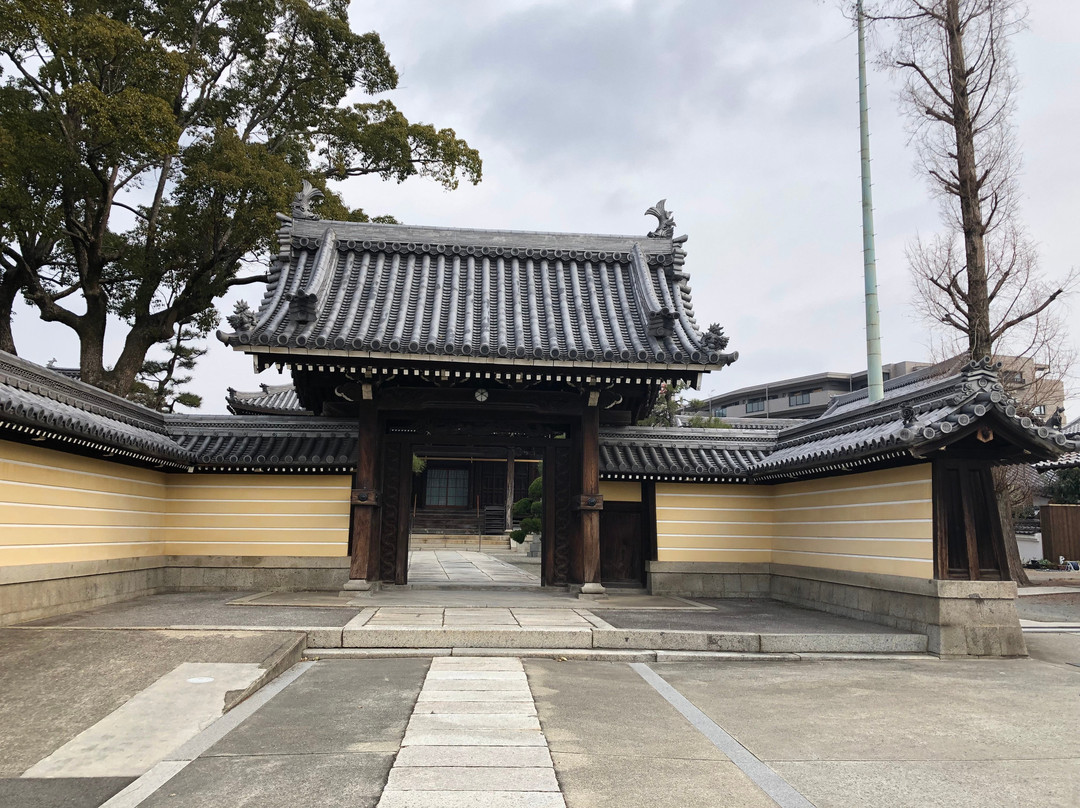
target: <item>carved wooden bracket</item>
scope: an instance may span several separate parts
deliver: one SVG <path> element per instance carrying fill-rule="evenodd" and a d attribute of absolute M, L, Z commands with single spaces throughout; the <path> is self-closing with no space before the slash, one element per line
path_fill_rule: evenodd
<path fill-rule="evenodd" d="M 351 496 L 351 502 L 354 505 L 367 506 L 379 506 L 379 492 L 373 489 L 365 488 L 359 489 L 352 489 Z"/>
<path fill-rule="evenodd" d="M 574 501 L 573 506 L 575 510 L 586 511 L 599 511 L 603 510 L 603 499 L 602 495 L 596 494 L 581 494 Z"/>

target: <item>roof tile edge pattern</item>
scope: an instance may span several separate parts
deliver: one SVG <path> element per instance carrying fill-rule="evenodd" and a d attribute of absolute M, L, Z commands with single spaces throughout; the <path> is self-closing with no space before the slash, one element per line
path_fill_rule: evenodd
<path fill-rule="evenodd" d="M 706 348 L 695 319 L 685 264 L 684 235 L 673 239 L 674 221 L 662 202 L 648 212 L 659 219 L 659 227 L 644 237 L 460 229 L 296 219 L 280 214 L 279 253 L 269 271 L 266 292 L 253 322 L 236 319 L 234 333 L 218 332 L 218 338 L 230 346 L 253 353 L 287 352 L 356 358 L 490 360 L 517 366 L 545 360 L 563 365 L 600 367 L 616 363 L 666 369 L 706 370 L 735 362 L 738 356 Z"/>

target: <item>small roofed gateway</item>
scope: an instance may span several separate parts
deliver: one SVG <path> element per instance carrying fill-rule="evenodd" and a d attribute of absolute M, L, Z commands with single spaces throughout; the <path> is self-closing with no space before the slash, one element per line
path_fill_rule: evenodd
<path fill-rule="evenodd" d="M 410 521 L 442 510 L 441 521 L 495 508 L 494 521 L 509 525 L 511 505 L 542 464 L 545 535 L 541 578 L 548 585 L 579 584 L 585 593 L 601 594 L 600 514 L 604 506 L 599 477 L 600 426 L 633 424 L 653 406 L 660 384 L 683 380 L 699 387 L 702 375 L 736 360 L 703 336 L 694 318 L 683 245 L 663 201 L 647 211 L 659 221 L 652 232 L 635 236 L 514 232 L 322 221 L 310 209 L 316 190 L 307 186 L 294 203 L 292 217 L 281 216 L 280 249 L 257 313 L 240 312 L 229 320 L 236 332 L 218 335 L 226 344 L 254 355 L 257 371 L 273 365 L 292 374 L 299 406 L 319 416 L 355 419 L 359 459 L 354 488 L 350 543 L 352 588 L 366 588 L 372 580 L 406 584 Z M 428 458 L 422 500 L 413 493 L 413 456 Z M 620 579 L 642 578 L 641 561 L 616 573 Z M 638 548 L 618 548 L 613 556 L 644 558 Z"/>
<path fill-rule="evenodd" d="M 257 311 L 238 310 L 223 341 L 254 356 L 256 368 L 289 371 L 293 384 L 267 384 L 257 392 L 228 391 L 229 416 L 163 415 L 7 353 L 0 358 L 0 623 L 18 622 L 159 591 L 375 588 L 407 582 L 410 531 L 426 518 L 447 526 L 462 512 L 506 531 L 509 507 L 542 469 L 542 582 L 596 598 L 627 584 L 668 596 L 769 598 L 925 634 L 930 652 L 952 655 L 1024 655 L 990 472 L 994 464 L 1049 461 L 1080 449 L 1076 438 L 1018 413 L 990 361 L 933 367 L 886 382 L 884 398 L 870 403 L 864 390 L 836 397 L 822 416 L 806 421 L 732 422 L 726 430 L 637 427 L 665 382 L 691 382 L 734 361 L 718 331 L 699 327 L 691 302 L 683 243 L 663 202 L 650 209 L 659 226 L 637 236 L 529 233 L 330 222 L 315 219 L 307 187 L 278 232 L 281 248 Z"/>

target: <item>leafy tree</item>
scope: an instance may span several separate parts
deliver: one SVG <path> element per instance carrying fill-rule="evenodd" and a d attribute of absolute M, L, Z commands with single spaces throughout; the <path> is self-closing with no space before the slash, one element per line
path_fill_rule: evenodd
<path fill-rule="evenodd" d="M 194 341 L 204 339 L 218 324 L 217 312 L 212 308 L 201 313 L 192 322 L 178 323 L 175 335 L 165 345 L 166 355 L 164 359 L 146 359 L 128 397 L 150 408 L 169 413 L 174 412 L 177 404 L 191 408 L 199 408 L 202 404 L 202 397 L 194 393 L 180 389 L 194 379 L 191 374 L 199 358 L 207 353 L 207 349 L 193 345 Z M 177 375 L 184 372 L 188 375 Z"/>
<path fill-rule="evenodd" d="M 131 395 L 151 346 L 176 339 L 178 324 L 194 323 L 231 287 L 264 279 L 240 271 L 244 262 L 266 257 L 276 226 L 275 213 L 285 211 L 304 178 L 326 192 L 320 211 L 327 217 L 363 221 L 369 216 L 326 189 L 326 180 L 368 175 L 399 181 L 421 174 L 449 189 L 481 179 L 481 157 L 451 130 L 411 122 L 387 99 L 348 102 L 356 90 L 372 96 L 395 88 L 399 79 L 378 34 L 350 31 L 343 0 L 0 0 L 0 63 L 6 73 L 0 99 L 0 349 L 16 351 L 11 329 L 12 308 L 20 293 L 46 321 L 63 324 L 79 336 L 81 379 L 121 395 Z M 119 317 L 127 328 L 121 354 L 111 369 L 104 365 L 103 346 L 109 317 Z"/>
<path fill-rule="evenodd" d="M 520 543 L 524 541 L 525 536 L 532 533 L 541 534 L 543 527 L 543 504 L 542 500 L 543 492 L 543 476 L 539 476 L 530 483 L 526 497 L 514 503 L 512 507 L 512 514 L 514 518 L 520 519 L 520 527 L 510 532 L 510 538 L 516 542 Z"/>
<path fill-rule="evenodd" d="M 1080 504 L 1080 468 L 1069 468 L 1054 471 L 1053 476 L 1046 490 L 1047 495 L 1053 504 Z"/>

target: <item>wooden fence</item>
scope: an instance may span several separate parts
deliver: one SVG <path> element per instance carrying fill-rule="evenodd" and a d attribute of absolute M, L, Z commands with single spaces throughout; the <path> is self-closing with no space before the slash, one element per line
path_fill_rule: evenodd
<path fill-rule="evenodd" d="M 1080 505 L 1045 505 L 1040 508 L 1040 515 L 1044 558 L 1056 563 L 1059 557 L 1064 556 L 1066 560 L 1080 560 Z"/>

